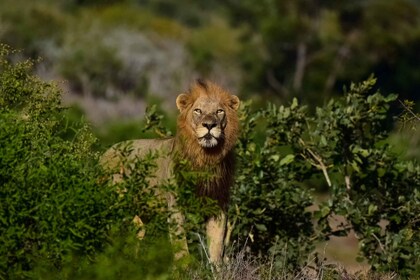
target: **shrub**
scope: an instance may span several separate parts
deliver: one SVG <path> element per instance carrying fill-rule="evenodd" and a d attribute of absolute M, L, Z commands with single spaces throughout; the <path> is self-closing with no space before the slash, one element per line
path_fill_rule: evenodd
<path fill-rule="evenodd" d="M 246 110 L 243 115 L 243 132 L 238 146 L 239 172 L 237 176 L 237 187 L 233 194 L 233 206 L 231 216 L 236 217 L 235 234 L 250 239 L 247 244 L 254 253 L 270 251 L 274 258 L 280 258 L 280 264 L 286 264 L 292 269 L 305 262 L 309 251 L 313 249 L 311 241 L 327 239 L 331 236 L 344 236 L 351 230 L 355 231 L 359 240 L 361 255 L 359 259 L 367 259 L 375 271 L 395 271 L 403 275 L 415 275 L 418 271 L 418 261 L 420 236 L 418 232 L 419 222 L 418 218 L 419 206 L 420 167 L 416 161 L 403 161 L 392 153 L 392 149 L 385 141 L 390 134 L 393 115 L 390 110 L 396 99 L 396 95 L 385 96 L 373 90 L 376 80 L 372 77 L 359 84 L 351 84 L 349 91 L 340 99 L 331 101 L 323 107 L 317 108 L 314 117 L 310 116 L 304 106 L 300 106 L 295 98 L 289 107 L 271 105 L 253 114 Z M 313 217 L 315 225 L 311 223 L 311 214 L 304 209 L 313 203 L 307 189 L 302 187 L 306 180 L 320 177 L 325 177 L 325 183 L 329 187 L 330 199 L 320 205 Z M 266 126 L 262 145 L 255 144 L 255 122 L 265 120 Z M 334 228 L 328 222 L 337 215 L 345 217 L 345 222 Z"/>
<path fill-rule="evenodd" d="M 363 83 L 350 85 L 350 89 L 342 100 L 329 102 L 325 109 L 316 111 L 314 140 L 310 148 L 318 151 L 333 177 L 331 187 L 332 198 L 326 203 L 322 204 L 317 216 L 321 231 L 337 235 L 346 234 L 351 227 L 357 234 L 361 252 L 375 270 L 384 271 L 395 271 L 403 275 L 418 274 L 418 263 L 420 235 L 416 231 L 420 224 L 418 219 L 420 194 L 420 165 L 414 161 L 403 161 L 392 153 L 392 148 L 385 141 L 391 132 L 392 114 L 390 108 L 395 105 L 397 95 L 384 96 L 372 90 L 377 80 L 371 77 Z M 334 232 L 326 222 L 327 218 L 337 214 L 345 216 L 347 222 Z"/>
<path fill-rule="evenodd" d="M 73 128 L 62 125 L 66 123 L 64 111 L 60 103 L 60 92 L 55 85 L 46 83 L 29 74 L 33 62 L 26 61 L 11 65 L 8 60 L 9 49 L 3 45 L 0 49 L 0 235 L 0 278 L 35 277 L 38 270 L 61 271 L 64 266 L 73 265 L 82 269 L 84 263 L 101 262 L 97 257 L 113 242 L 117 243 L 134 235 L 132 221 L 134 215 L 139 213 L 140 206 L 151 202 L 150 197 L 139 195 L 140 191 L 146 184 L 145 179 L 154 167 L 152 161 L 142 161 L 137 164 L 138 175 L 127 186 L 125 195 L 119 195 L 115 188 L 106 185 L 103 172 L 97 167 L 97 154 L 90 149 L 95 140 L 86 124 L 79 125 L 72 139 L 67 139 L 73 134 L 66 131 Z M 130 258 L 139 260 L 134 253 Z M 123 249 L 120 257 L 125 254 Z"/>
<path fill-rule="evenodd" d="M 265 110 L 252 114 L 247 107 L 242 113 L 242 134 L 237 148 L 239 171 L 236 178 L 236 187 L 233 193 L 231 215 L 236 221 L 232 236 L 238 236 L 256 255 L 266 255 L 269 251 L 270 258 L 274 258 L 276 268 L 283 270 L 293 270 L 304 264 L 308 255 L 314 248 L 314 242 L 309 239 L 313 233 L 311 214 L 304 209 L 312 204 L 312 198 L 301 182 L 309 176 L 310 166 L 286 147 L 285 135 L 281 136 L 280 131 L 288 132 L 287 137 L 296 138 L 300 136 L 303 131 L 302 123 L 305 119 L 304 110 L 295 104 L 289 108 L 270 106 Z M 266 120 L 267 132 L 262 144 L 258 144 L 256 137 L 256 123 L 264 119 Z"/>

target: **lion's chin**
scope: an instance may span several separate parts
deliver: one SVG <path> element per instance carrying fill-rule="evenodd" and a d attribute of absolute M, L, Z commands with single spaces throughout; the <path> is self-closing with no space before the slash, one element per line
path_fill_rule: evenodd
<path fill-rule="evenodd" d="M 212 137 L 201 137 L 203 138 L 198 139 L 198 141 L 201 147 L 206 148 L 213 148 L 217 146 L 218 144 L 218 140 L 216 138 Z"/>

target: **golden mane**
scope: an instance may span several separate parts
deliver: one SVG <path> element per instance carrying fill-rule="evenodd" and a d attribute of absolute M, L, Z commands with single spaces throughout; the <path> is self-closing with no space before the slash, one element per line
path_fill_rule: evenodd
<path fill-rule="evenodd" d="M 177 123 L 177 143 L 178 151 L 191 161 L 193 167 L 201 168 L 219 163 L 233 148 L 239 135 L 239 123 L 234 104 L 230 94 L 215 84 L 210 82 L 205 82 L 199 79 L 198 82 L 192 86 L 187 94 L 188 97 L 184 105 L 186 109 L 180 112 Z M 192 106 L 197 99 L 204 96 L 217 101 L 224 109 L 226 113 L 228 124 L 225 129 L 223 142 L 214 149 L 203 150 L 196 140 L 196 136 L 189 123 L 189 115 L 191 114 Z"/>
<path fill-rule="evenodd" d="M 230 187 L 233 183 L 234 165 L 234 160 L 233 149 L 238 137 L 239 129 L 239 122 L 236 111 L 239 104 L 236 98 L 232 100 L 232 96 L 216 84 L 206 81 L 199 80 L 190 89 L 186 94 L 183 106 L 185 109 L 180 112 L 177 122 L 177 133 L 175 141 L 175 147 L 176 151 L 181 158 L 188 160 L 193 170 L 207 172 L 213 179 L 199 184 L 197 191 L 199 195 L 206 196 L 218 201 L 221 208 L 226 208 L 229 198 L 229 191 Z M 224 130 L 224 137 L 222 142 L 214 148 L 208 149 L 203 149 L 199 144 L 196 139 L 195 133 L 191 127 L 189 118 L 194 102 L 201 97 L 205 97 L 217 101 L 226 113 L 227 121 L 227 125 Z"/>

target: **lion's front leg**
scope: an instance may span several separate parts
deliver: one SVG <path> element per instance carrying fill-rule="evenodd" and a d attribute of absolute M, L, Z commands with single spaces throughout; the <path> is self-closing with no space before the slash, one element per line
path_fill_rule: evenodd
<path fill-rule="evenodd" d="M 217 264 L 221 262 L 223 256 L 224 244 L 224 240 L 226 232 L 227 217 L 225 212 L 221 212 L 218 216 L 209 218 L 206 225 L 206 230 L 208 247 L 210 262 Z"/>
<path fill-rule="evenodd" d="M 178 260 L 188 255 L 189 254 L 186 236 L 185 229 L 184 230 L 185 220 L 184 216 L 181 212 L 176 206 L 176 202 L 175 198 L 173 194 L 168 193 L 167 196 L 168 204 L 168 208 L 170 215 L 168 218 L 170 239 L 173 246 L 176 251 L 175 254 L 175 259 Z"/>

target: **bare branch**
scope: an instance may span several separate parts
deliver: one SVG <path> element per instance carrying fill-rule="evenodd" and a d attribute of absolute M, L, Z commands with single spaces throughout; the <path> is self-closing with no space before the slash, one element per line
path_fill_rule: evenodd
<path fill-rule="evenodd" d="M 420 117 L 415 113 L 407 106 L 406 105 L 406 104 L 399 99 L 398 100 L 402 106 L 403 106 L 406 111 L 410 113 L 413 117 L 413 119 L 417 119 L 415 120 L 420 121 Z"/>
<path fill-rule="evenodd" d="M 293 88 L 296 92 L 300 90 L 302 86 L 302 82 L 304 75 L 306 65 L 307 47 L 305 43 L 301 42 L 300 42 L 297 47 L 296 67 L 293 82 Z"/>
<path fill-rule="evenodd" d="M 333 63 L 332 69 L 326 80 L 325 85 L 325 91 L 330 92 L 333 87 L 336 81 L 337 77 L 337 76 L 342 68 L 342 64 L 344 59 L 348 56 L 349 50 L 348 45 L 344 45 L 340 47 L 340 48 L 334 62 Z"/>
<path fill-rule="evenodd" d="M 267 80 L 270 86 L 276 91 L 285 97 L 289 95 L 289 92 L 287 88 L 281 84 L 281 83 L 275 76 L 272 69 L 268 69 L 266 73 Z"/>
<path fill-rule="evenodd" d="M 327 169 L 327 168 L 323 162 L 321 157 L 316 154 L 311 149 L 306 146 L 305 142 L 301 139 L 299 139 L 299 141 L 301 144 L 318 163 L 318 165 L 314 165 L 321 169 L 329 187 L 331 187 L 332 186 L 331 181 L 328 174 Z"/>
<path fill-rule="evenodd" d="M 383 252 L 385 252 L 385 249 L 379 238 L 373 233 L 372 232 L 372 236 L 377 240 L 380 247 Z"/>

